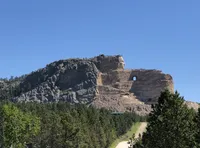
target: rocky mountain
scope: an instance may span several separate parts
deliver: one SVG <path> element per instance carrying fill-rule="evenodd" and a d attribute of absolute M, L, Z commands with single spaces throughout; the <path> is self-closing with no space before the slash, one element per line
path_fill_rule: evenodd
<path fill-rule="evenodd" d="M 158 70 L 133 69 L 129 70 L 124 68 L 125 63 L 122 56 L 118 55 L 114 56 L 109 56 L 102 55 L 88 59 L 74 59 L 60 60 L 52 63 L 43 68 L 21 77 L 10 80 L 0 80 L 0 97 L 3 99 L 7 98 L 15 102 L 26 102 L 30 101 L 43 102 L 51 102 L 66 101 L 72 103 L 83 103 L 88 105 L 92 105 L 98 108 L 102 108 L 103 107 L 114 111 L 121 112 L 128 111 L 135 112 L 142 115 L 149 113 L 151 109 L 150 105 L 156 103 L 161 91 L 167 88 L 172 92 L 174 91 L 174 86 L 172 76 L 165 74 Z M 191 106 L 198 106 L 194 102 Z"/>

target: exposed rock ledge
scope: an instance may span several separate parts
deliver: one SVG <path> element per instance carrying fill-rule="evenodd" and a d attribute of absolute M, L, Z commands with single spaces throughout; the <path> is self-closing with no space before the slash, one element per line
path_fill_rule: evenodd
<path fill-rule="evenodd" d="M 122 56 L 119 55 L 115 56 L 107 56 L 102 55 L 88 59 L 72 59 L 56 61 L 39 70 L 35 71 L 30 74 L 25 76 L 17 81 L 8 84 L 3 82 L 0 83 L 0 90 L 3 91 L 12 86 L 16 86 L 20 89 L 20 93 L 13 98 L 10 98 L 14 101 L 24 101 L 51 102 L 66 101 L 72 103 L 82 103 L 95 106 L 99 108 L 103 107 L 115 111 L 129 111 L 138 113 L 144 115 L 149 113 L 151 109 L 150 105 L 156 103 L 161 91 L 167 88 L 172 92 L 174 91 L 173 79 L 171 75 L 162 73 L 162 71 L 153 69 L 148 70 L 144 69 L 133 69 L 129 70 L 124 68 L 125 63 Z M 187 102 L 191 106 L 197 109 L 197 104 Z"/>

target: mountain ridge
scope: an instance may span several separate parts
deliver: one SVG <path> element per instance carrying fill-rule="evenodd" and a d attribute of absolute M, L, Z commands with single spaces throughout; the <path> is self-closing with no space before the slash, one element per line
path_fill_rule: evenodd
<path fill-rule="evenodd" d="M 72 58 L 64 60 L 59 60 L 48 64 L 45 68 L 41 68 L 28 74 L 11 81 L 0 80 L 0 97 L 4 99 L 7 98 L 14 102 L 28 102 L 32 101 L 37 102 L 55 102 L 64 101 L 72 103 L 80 103 L 94 106 L 98 108 L 104 108 L 115 111 L 123 112 L 125 111 L 134 112 L 138 114 L 145 115 L 151 111 L 151 105 L 156 103 L 161 91 L 167 88 L 172 92 L 174 92 L 174 85 L 172 76 L 168 74 L 164 74 L 162 71 L 154 69 L 147 70 L 145 69 L 125 69 L 125 63 L 123 57 L 120 55 L 110 56 L 101 55 L 91 58 Z M 196 109 L 198 105 L 189 101 L 185 103 Z M 8 92 L 7 96 L 4 95 Z"/>

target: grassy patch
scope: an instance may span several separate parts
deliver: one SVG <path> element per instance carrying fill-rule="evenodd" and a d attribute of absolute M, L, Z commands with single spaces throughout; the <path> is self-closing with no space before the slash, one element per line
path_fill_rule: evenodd
<path fill-rule="evenodd" d="M 114 148 L 118 145 L 117 144 L 123 141 L 128 141 L 130 137 L 131 137 L 134 132 L 135 134 L 137 130 L 141 124 L 142 123 L 138 122 L 134 124 L 133 124 L 131 128 L 128 132 L 121 136 L 113 142 L 111 146 L 108 148 Z"/>

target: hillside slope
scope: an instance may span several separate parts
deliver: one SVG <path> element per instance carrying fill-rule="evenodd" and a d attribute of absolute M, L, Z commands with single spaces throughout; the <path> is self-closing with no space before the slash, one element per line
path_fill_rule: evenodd
<path fill-rule="evenodd" d="M 88 59 L 75 59 L 59 60 L 47 65 L 46 67 L 33 72 L 27 75 L 17 78 L 8 81 L 8 80 L 1 79 L 0 84 L 0 99 L 9 99 L 15 102 L 28 102 L 33 101 L 45 103 L 46 102 L 55 102 L 64 101 L 72 103 L 81 103 L 94 106 L 98 108 L 106 108 L 118 112 L 125 112 L 123 111 L 135 112 L 142 115 L 146 115 L 152 110 L 150 105 L 156 103 L 161 91 L 167 88 L 172 92 L 174 91 L 173 80 L 169 74 L 165 74 L 158 70 L 133 69 L 131 70 L 124 69 L 125 64 L 122 56 L 119 55 L 115 56 L 107 56 L 102 55 Z"/>

